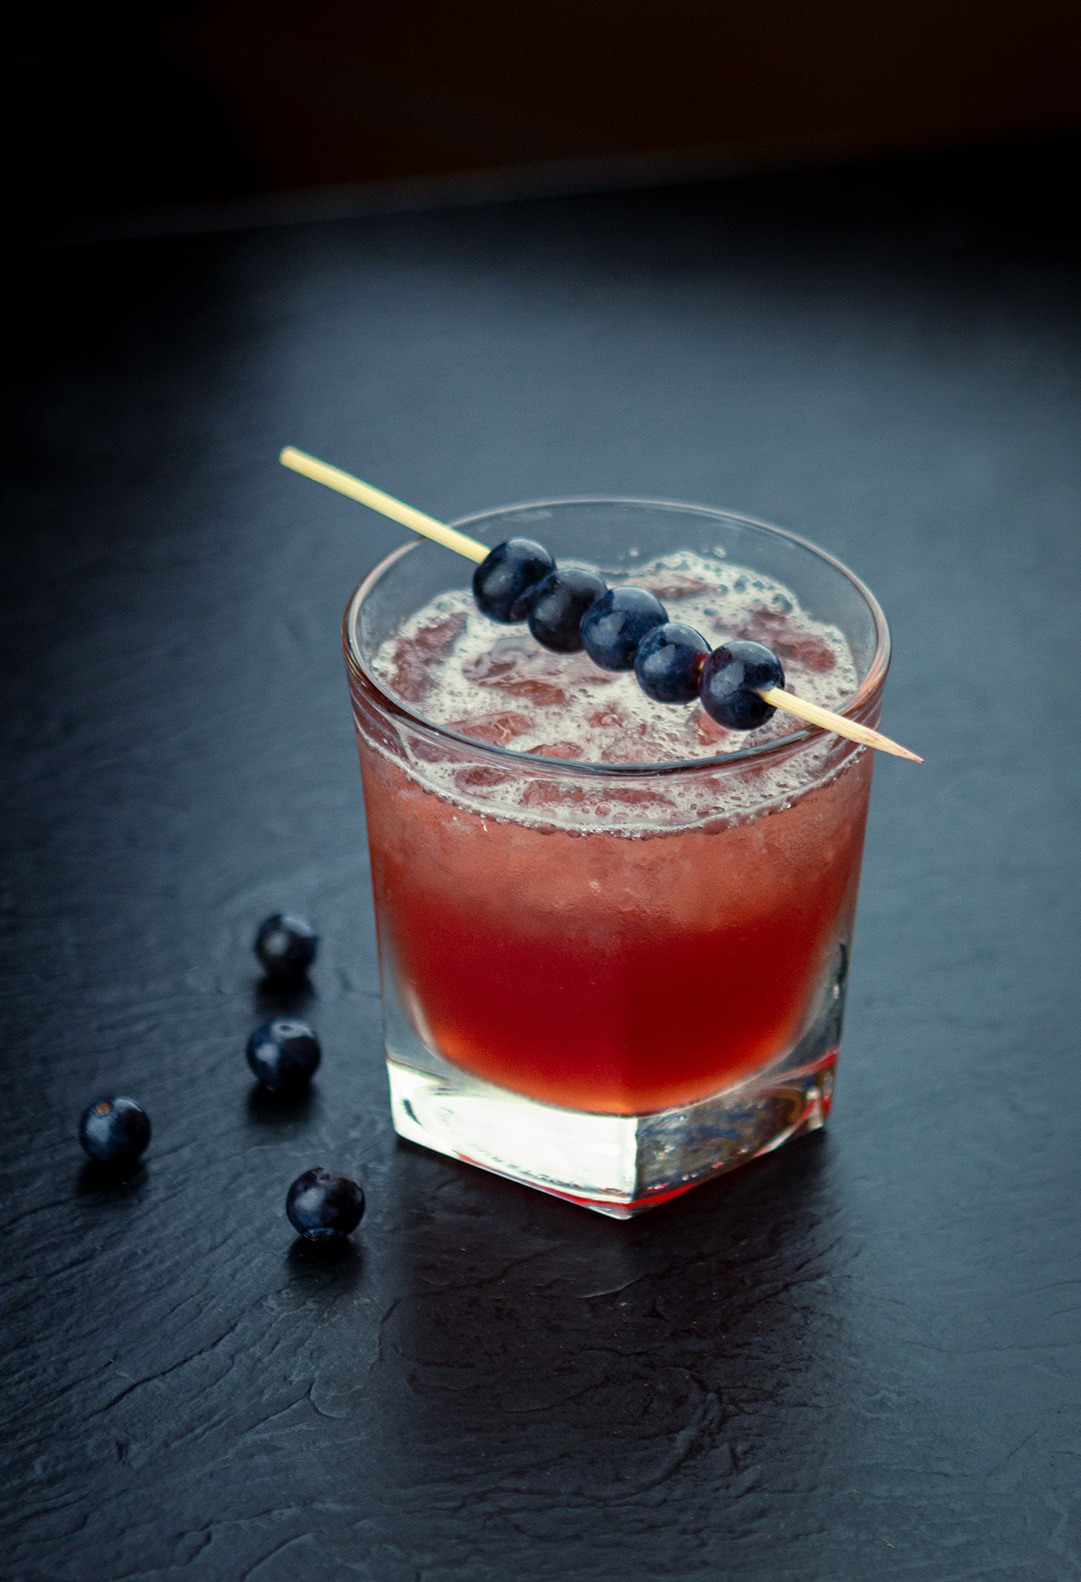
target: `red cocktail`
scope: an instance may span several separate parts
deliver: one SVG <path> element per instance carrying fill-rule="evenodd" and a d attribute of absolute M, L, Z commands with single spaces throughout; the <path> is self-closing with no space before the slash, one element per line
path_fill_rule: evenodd
<path fill-rule="evenodd" d="M 472 612 L 458 565 L 444 550 L 411 545 L 375 571 L 351 603 L 344 634 L 363 766 L 395 1122 L 405 1136 L 617 1215 L 632 1214 L 821 1122 L 830 1106 L 873 754 L 829 734 L 792 730 L 781 713 L 749 737 L 723 731 L 692 705 L 666 708 L 634 693 L 632 680 L 598 671 L 581 655 L 554 655 Z M 554 551 L 656 590 L 674 619 L 690 620 L 709 637 L 753 636 L 781 654 L 792 689 L 874 725 L 888 658 L 886 629 L 874 600 L 842 566 L 790 535 L 717 512 L 633 502 L 582 502 L 533 507 L 472 520 L 468 530 L 492 542 L 538 519 Z"/>

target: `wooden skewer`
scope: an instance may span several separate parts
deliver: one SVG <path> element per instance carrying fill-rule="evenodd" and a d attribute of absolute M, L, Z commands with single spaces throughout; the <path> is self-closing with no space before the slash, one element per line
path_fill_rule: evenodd
<path fill-rule="evenodd" d="M 830 710 L 776 687 L 757 689 L 764 701 L 807 722 L 835 732 L 857 742 L 914 762 L 923 763 L 924 759 L 906 749 L 876 730 L 845 718 Z"/>
<path fill-rule="evenodd" d="M 279 455 L 283 465 L 315 481 L 320 482 L 479 564 L 488 556 L 489 547 L 400 501 L 360 479 L 291 446 L 286 446 Z M 759 695 L 769 704 L 801 719 L 859 743 L 914 762 L 923 763 L 923 759 L 877 731 L 779 688 L 759 688 Z"/>
<path fill-rule="evenodd" d="M 489 554 L 489 547 L 432 518 L 359 479 L 291 446 L 287 446 L 281 451 L 279 459 L 284 466 L 325 485 L 397 521 L 408 528 L 439 543 L 448 548 L 479 563 Z"/>

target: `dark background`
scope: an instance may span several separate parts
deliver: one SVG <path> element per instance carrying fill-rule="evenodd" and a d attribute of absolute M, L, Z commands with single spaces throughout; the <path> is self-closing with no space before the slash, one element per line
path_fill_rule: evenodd
<path fill-rule="evenodd" d="M 177 9 L 44 13 L 25 24 L 16 82 L 25 103 L 9 207 L 28 241 L 7 306 L 15 353 L 6 387 L 0 945 L 3 952 L 3 1575 L 22 1582 L 450 1582 L 881 1578 L 1071 1582 L 1081 1576 L 1078 1033 L 1079 312 L 1070 19 L 1049 9 L 691 12 L 680 28 L 641 8 L 649 51 L 604 10 L 523 12 L 510 49 L 504 12 L 308 10 L 305 45 L 346 61 L 358 23 L 379 71 L 351 148 L 307 109 L 281 109 L 284 10 Z M 928 762 L 878 764 L 838 1099 L 829 1130 L 625 1225 L 395 1143 L 387 1111 L 360 790 L 337 633 L 347 595 L 398 530 L 277 467 L 284 442 L 314 450 L 444 518 L 516 500 L 593 491 L 702 500 L 784 523 L 847 559 L 882 598 L 897 642 L 884 724 Z M 249 951 L 259 919 L 285 905 L 313 915 L 325 939 L 303 1010 L 322 1034 L 325 1062 L 307 1102 L 282 1108 L 253 1093 L 242 1044 L 273 1008 Z M 358 1176 L 370 1195 L 365 1222 L 336 1261 L 294 1246 L 282 1209 L 288 1182 L 317 1162 Z M 104 1090 L 141 1098 L 155 1124 L 144 1170 L 118 1185 L 85 1168 L 74 1137 L 79 1110 Z M 567 187 L 636 182 L 640 190 L 481 202 L 470 171 L 521 195 L 523 162 L 601 158 L 617 165 L 561 167 Z M 512 130 L 485 109 L 486 149 L 448 138 L 461 103 L 515 106 Z M 346 220 L 303 224 L 304 196 L 344 180 Z M 746 47 L 716 96 L 701 30 Z M 746 172 L 726 179 L 692 179 L 691 145 Z M 653 185 L 638 157 L 667 149 L 681 185 Z M 385 122 L 404 101 L 427 110 L 414 142 Z M 780 76 L 735 67 L 767 52 Z"/>
<path fill-rule="evenodd" d="M 186 205 L 205 219 L 207 208 L 250 200 L 391 183 L 440 183 L 453 192 L 467 176 L 507 186 L 648 180 L 650 172 L 724 171 L 1060 134 L 1081 127 L 1081 11 L 1069 0 L 780 0 L 751 5 L 702 0 L 579 0 L 358 3 L 354 0 L 258 0 L 162 0 L 152 7 L 114 0 L 90 6 L 62 2 L 20 11 L 7 36 L 4 94 L 5 204 L 18 225 L 35 235 Z"/>

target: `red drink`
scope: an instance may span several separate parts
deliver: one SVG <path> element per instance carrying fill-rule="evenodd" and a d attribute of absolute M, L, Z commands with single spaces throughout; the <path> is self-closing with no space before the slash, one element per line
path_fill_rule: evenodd
<path fill-rule="evenodd" d="M 869 751 L 846 772 L 783 810 L 745 824 L 641 837 L 532 828 L 449 806 L 386 763 L 369 757 L 364 780 L 375 891 L 384 902 L 382 948 L 392 954 L 424 1040 L 470 1072 L 531 1097 L 575 1109 L 630 1114 L 690 1103 L 729 1086 L 795 1043 L 854 910 L 871 762 Z"/>
<path fill-rule="evenodd" d="M 813 1086 L 816 1125 L 828 1107 L 869 790 L 873 755 L 833 736 L 792 732 L 796 722 L 781 713 L 748 736 L 724 732 L 695 705 L 668 708 L 643 697 L 631 676 L 600 672 L 583 655 L 553 656 L 522 632 L 485 621 L 464 593 L 443 592 L 386 630 L 364 668 L 352 662 L 392 1067 L 427 1072 L 448 1093 L 496 1094 L 532 1100 L 531 1126 L 553 1106 L 580 1116 L 649 1118 L 702 1115 L 724 1095 L 785 1092 L 799 1106 Z M 756 637 L 780 653 L 791 689 L 835 708 L 857 691 L 859 667 L 841 626 L 803 611 L 790 587 L 715 557 L 686 553 L 640 563 L 627 578 L 660 594 L 672 619 L 687 620 L 715 644 L 730 635 Z M 458 1140 L 455 1147 L 434 1144 L 559 1191 L 578 1185 Z M 566 1195 L 604 1200 L 593 1185 Z M 721 1150 L 711 1169 L 734 1162 Z"/>

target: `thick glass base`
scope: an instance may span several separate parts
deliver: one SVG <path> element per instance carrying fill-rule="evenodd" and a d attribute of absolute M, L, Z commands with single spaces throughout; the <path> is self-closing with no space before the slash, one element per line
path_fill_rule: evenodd
<path fill-rule="evenodd" d="M 395 1131 L 403 1138 L 616 1218 L 627 1219 L 824 1124 L 832 1096 L 837 1048 L 820 1053 L 811 1068 L 792 1069 L 788 1062 L 726 1091 L 684 1107 L 635 1116 L 584 1113 L 547 1105 L 489 1084 L 441 1060 L 442 1070 L 424 1069 L 387 1059 Z"/>
<path fill-rule="evenodd" d="M 615 1218 L 629 1218 L 823 1125 L 831 1105 L 842 1030 L 849 948 L 841 943 L 806 1030 L 795 1045 L 744 1081 L 688 1105 L 635 1115 L 584 1112 L 543 1103 L 474 1076 L 436 1052 L 433 1039 L 419 1036 L 424 1016 L 415 1002 L 407 1013 L 393 973 L 383 979 L 384 1025 L 393 1119 L 397 1133 L 405 1139 Z"/>

